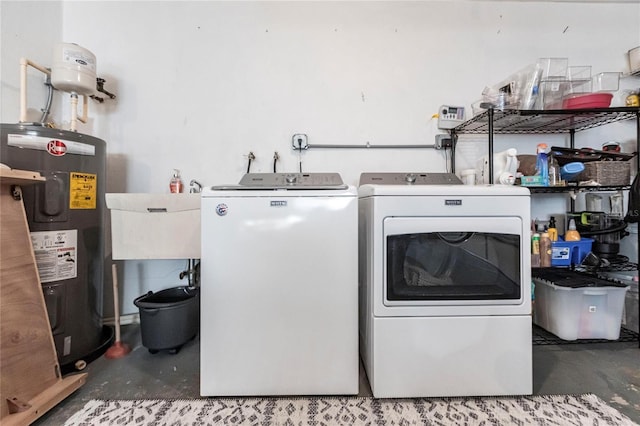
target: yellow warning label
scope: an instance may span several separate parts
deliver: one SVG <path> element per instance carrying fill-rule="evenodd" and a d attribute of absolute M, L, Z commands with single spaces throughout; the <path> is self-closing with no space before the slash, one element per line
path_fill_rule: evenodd
<path fill-rule="evenodd" d="M 95 174 L 75 172 L 70 172 L 70 209 L 96 209 L 97 193 L 97 175 Z"/>

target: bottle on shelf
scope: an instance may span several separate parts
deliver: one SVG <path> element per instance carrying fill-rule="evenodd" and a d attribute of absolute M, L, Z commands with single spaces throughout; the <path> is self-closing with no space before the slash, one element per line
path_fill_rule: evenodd
<path fill-rule="evenodd" d="M 576 228 L 575 219 L 571 219 L 569 223 L 569 227 L 564 236 L 564 240 L 567 241 L 580 241 L 581 237 L 579 233 Z"/>
<path fill-rule="evenodd" d="M 536 174 L 542 177 L 542 186 L 549 186 L 549 165 L 547 149 L 548 147 L 546 143 L 541 143 L 537 145 L 536 152 Z"/>
<path fill-rule="evenodd" d="M 531 240 L 531 267 L 540 267 L 540 234 L 537 232 L 533 232 Z"/>
<path fill-rule="evenodd" d="M 555 217 L 550 215 L 550 219 L 547 233 L 548 232 L 550 240 L 553 242 L 558 240 L 558 233 L 557 231 Z"/>
<path fill-rule="evenodd" d="M 557 162 L 554 158 L 552 154 L 549 154 L 548 159 L 548 174 L 549 186 L 558 186 L 562 184 L 558 167 L 557 166 Z"/>
<path fill-rule="evenodd" d="M 540 267 L 551 267 L 551 261 L 552 249 L 551 242 L 548 231 L 543 231 L 540 235 L 539 245 L 540 255 Z"/>

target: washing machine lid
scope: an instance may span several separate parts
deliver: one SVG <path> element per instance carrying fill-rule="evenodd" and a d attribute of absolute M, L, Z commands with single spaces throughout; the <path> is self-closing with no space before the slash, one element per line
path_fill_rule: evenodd
<path fill-rule="evenodd" d="M 383 172 L 379 173 L 361 173 L 359 185 L 371 184 L 386 185 L 462 185 L 463 183 L 454 173 L 435 173 L 413 172 Z"/>
<path fill-rule="evenodd" d="M 347 189 L 348 187 L 342 180 L 338 173 L 248 173 L 243 176 L 238 185 L 216 186 L 212 187 L 213 190 L 318 190 L 328 190 Z"/>

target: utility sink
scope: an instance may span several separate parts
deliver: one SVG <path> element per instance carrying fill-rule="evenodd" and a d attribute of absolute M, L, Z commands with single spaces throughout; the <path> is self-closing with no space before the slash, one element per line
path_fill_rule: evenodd
<path fill-rule="evenodd" d="M 107 207 L 111 212 L 112 256 L 113 260 L 132 259 L 200 259 L 200 193 L 160 194 L 138 193 L 105 193 Z"/>

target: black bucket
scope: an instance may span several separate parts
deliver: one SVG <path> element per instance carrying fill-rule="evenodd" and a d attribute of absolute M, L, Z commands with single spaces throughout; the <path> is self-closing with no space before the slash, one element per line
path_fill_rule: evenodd
<path fill-rule="evenodd" d="M 150 292 L 135 299 L 134 304 L 139 308 L 142 339 L 142 343 L 152 354 L 165 349 L 176 354 L 181 348 L 183 344 L 195 337 L 199 330 L 200 318 L 200 305 L 199 288 L 182 286 L 166 289 L 156 293 Z"/>

